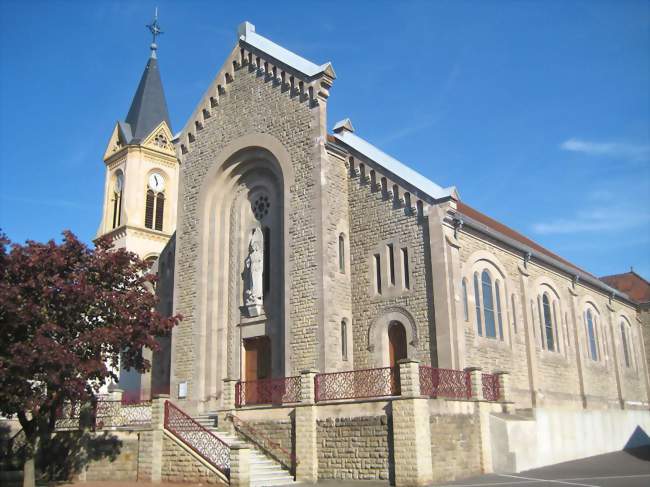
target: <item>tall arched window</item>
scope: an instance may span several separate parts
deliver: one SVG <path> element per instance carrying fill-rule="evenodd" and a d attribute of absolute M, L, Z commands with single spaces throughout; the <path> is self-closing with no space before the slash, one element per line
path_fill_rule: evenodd
<path fill-rule="evenodd" d="M 463 306 L 464 320 L 467 321 L 469 320 L 468 297 L 467 284 L 467 280 L 463 277 L 461 284 L 462 300 Z"/>
<path fill-rule="evenodd" d="M 121 223 L 121 216 L 122 202 L 124 179 L 123 173 L 119 169 L 116 173 L 113 191 L 113 209 L 112 228 L 120 227 Z"/>
<path fill-rule="evenodd" d="M 513 316 L 513 327 L 515 334 L 517 331 L 517 322 L 516 307 L 516 303 L 515 296 L 513 293 L 511 296 L 512 318 Z"/>
<path fill-rule="evenodd" d="M 341 233 L 338 238 L 338 242 L 339 272 L 344 273 L 345 273 L 345 244 L 344 235 Z"/>
<path fill-rule="evenodd" d="M 502 315 L 500 295 L 500 287 L 499 282 L 497 279 L 495 282 L 495 297 L 496 301 L 497 319 L 499 330 L 499 335 L 500 339 L 503 339 L 503 328 Z"/>
<path fill-rule="evenodd" d="M 347 361 L 348 359 L 347 335 L 347 324 L 346 320 L 341 320 L 341 329 L 340 333 L 341 335 L 341 350 L 342 360 Z"/>
<path fill-rule="evenodd" d="M 549 299 L 548 294 L 544 293 L 542 297 L 543 313 L 544 326 L 546 335 L 546 347 L 549 351 L 553 351 L 555 349 L 555 345 L 553 325 L 551 307 Z"/>
<path fill-rule="evenodd" d="M 155 203 L 155 196 L 153 190 L 147 190 L 146 198 L 145 215 L 145 228 L 153 228 L 154 213 Z"/>
<path fill-rule="evenodd" d="M 594 318 L 590 309 L 588 309 L 586 313 L 586 321 L 588 340 L 589 352 L 591 360 L 598 361 L 598 351 Z"/>
<path fill-rule="evenodd" d="M 484 270 L 481 275 L 482 293 L 483 308 L 485 323 L 485 332 L 487 337 L 496 337 L 496 330 L 494 312 L 494 302 L 493 298 L 491 277 L 488 271 Z"/>
<path fill-rule="evenodd" d="M 482 336 L 482 322 L 481 313 L 480 290 L 478 273 L 474 273 L 474 284 L 475 304 L 478 336 Z"/>
<path fill-rule="evenodd" d="M 622 344 L 625 362 L 625 366 L 629 368 L 630 366 L 630 356 L 628 348 L 628 339 L 627 328 L 626 324 L 623 320 L 620 325 L 621 333 Z"/>
<path fill-rule="evenodd" d="M 156 208 L 155 225 L 155 229 L 159 231 L 163 231 L 163 223 L 164 211 L 165 197 L 163 192 L 159 192 L 156 197 Z"/>

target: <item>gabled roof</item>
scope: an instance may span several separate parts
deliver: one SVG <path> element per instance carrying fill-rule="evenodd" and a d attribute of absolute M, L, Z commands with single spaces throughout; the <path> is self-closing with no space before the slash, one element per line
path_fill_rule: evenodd
<path fill-rule="evenodd" d="M 167 106 L 156 58 L 152 56 L 148 60 L 132 102 L 125 121 L 120 123 L 121 130 L 126 139 L 127 144 L 136 143 L 143 140 L 164 120 L 171 129 Z"/>
<path fill-rule="evenodd" d="M 352 122 L 348 119 L 344 119 L 336 124 L 334 128 L 335 133 L 333 136 L 337 141 L 360 154 L 372 161 L 392 175 L 417 189 L 434 200 L 438 200 L 450 197 L 457 197 L 456 188 L 452 187 L 443 188 L 401 162 L 385 153 L 375 146 L 353 133 Z"/>
<path fill-rule="evenodd" d="M 629 272 L 601 277 L 600 279 L 607 284 L 624 292 L 632 299 L 640 303 L 650 303 L 650 283 L 644 278 L 632 270 Z"/>
<path fill-rule="evenodd" d="M 238 28 L 239 39 L 250 46 L 264 53 L 285 65 L 311 78 L 315 77 L 322 73 L 326 74 L 332 78 L 336 77 L 331 62 L 328 62 L 319 66 L 304 58 L 288 50 L 255 32 L 255 26 L 249 22 L 245 21 Z"/>

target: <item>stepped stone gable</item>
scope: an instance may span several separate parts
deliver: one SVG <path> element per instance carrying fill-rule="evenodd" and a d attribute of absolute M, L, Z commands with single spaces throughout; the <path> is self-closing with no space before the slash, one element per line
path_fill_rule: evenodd
<path fill-rule="evenodd" d="M 177 309 L 185 318 L 174 334 L 175 346 L 174 359 L 176 380 L 187 379 L 191 390 L 194 364 L 199 353 L 199 341 L 193 341 L 193 332 L 197 327 L 196 304 L 202 283 L 197 281 L 199 254 L 198 227 L 201 223 L 199 213 L 199 191 L 205 177 L 215 158 L 231 142 L 240 137 L 252 134 L 267 134 L 277 139 L 289 153 L 294 174 L 294 184 L 288 189 L 291 194 L 288 227 L 290 253 L 288 255 L 291 281 L 287 321 L 290 331 L 290 354 L 294 370 L 316 366 L 318 356 L 317 341 L 319 309 L 314 298 L 318 292 L 316 266 L 318 250 L 317 214 L 318 190 L 315 179 L 316 169 L 313 154 L 317 138 L 316 130 L 322 129 L 315 122 L 320 106 L 313 107 L 298 96 L 291 94 L 274 80 L 270 79 L 253 66 L 249 64 L 238 68 L 219 99 L 219 104 L 211 109 L 210 117 L 205 120 L 201 129 L 196 131 L 190 150 L 182 157 L 181 186 L 182 217 L 179 222 L 177 267 L 178 285 Z"/>

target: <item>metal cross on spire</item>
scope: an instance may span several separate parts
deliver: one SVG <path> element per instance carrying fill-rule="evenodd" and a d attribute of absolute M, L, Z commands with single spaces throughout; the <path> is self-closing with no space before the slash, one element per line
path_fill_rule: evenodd
<path fill-rule="evenodd" d="M 151 53 L 151 58 L 156 58 L 156 52 L 157 48 L 156 39 L 157 36 L 163 34 L 163 32 L 160 28 L 158 21 L 158 6 L 155 9 L 155 14 L 154 19 L 152 23 L 146 26 L 152 34 L 152 44 L 150 45 Z"/>

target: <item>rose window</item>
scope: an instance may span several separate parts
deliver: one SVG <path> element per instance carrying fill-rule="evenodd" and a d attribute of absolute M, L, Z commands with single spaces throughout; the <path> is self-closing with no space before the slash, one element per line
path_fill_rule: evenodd
<path fill-rule="evenodd" d="M 270 207 L 270 203 L 267 195 L 262 195 L 257 198 L 254 203 L 252 208 L 256 219 L 261 220 L 267 215 Z"/>

